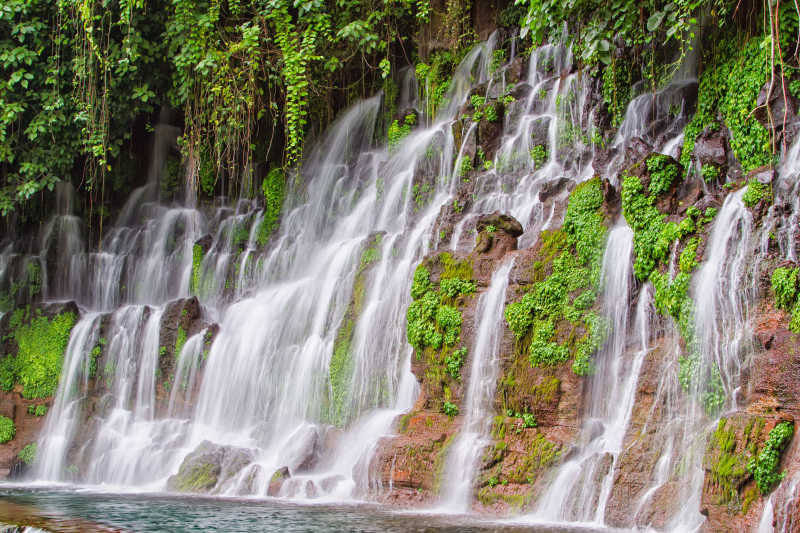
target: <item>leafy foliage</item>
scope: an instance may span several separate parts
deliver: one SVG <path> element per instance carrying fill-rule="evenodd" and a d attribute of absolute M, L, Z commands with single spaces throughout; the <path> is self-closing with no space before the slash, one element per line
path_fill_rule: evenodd
<path fill-rule="evenodd" d="M 458 416 L 459 411 L 458 406 L 448 401 L 444 401 L 442 408 L 442 413 L 450 417 Z"/>
<path fill-rule="evenodd" d="M 685 130 L 685 139 L 680 163 L 687 166 L 691 158 L 697 136 L 706 128 L 714 130 L 719 129 L 718 115 L 722 117 L 725 126 L 730 130 L 732 150 L 746 172 L 763 165 L 769 164 L 772 159 L 769 133 L 751 114 L 762 86 L 768 78 L 769 62 L 767 56 L 769 44 L 764 38 L 752 37 L 739 48 L 735 38 L 720 39 L 719 46 L 713 47 L 705 59 L 707 66 L 700 79 L 697 111 Z"/>
<path fill-rule="evenodd" d="M 574 355 L 573 371 L 581 376 L 591 372 L 591 356 L 605 341 L 605 325 L 599 316 L 589 309 L 599 285 L 600 268 L 607 230 L 604 225 L 604 217 L 600 210 L 603 200 L 599 177 L 577 186 L 570 197 L 562 230 L 554 233 L 543 233 L 540 252 L 552 266 L 551 274 L 532 285 L 519 301 L 510 303 L 504 313 L 508 325 L 518 342 L 530 335 L 529 360 L 532 366 L 547 366 L 561 364 Z M 568 327 L 584 332 L 572 342 L 559 341 L 558 329 Z"/>
<path fill-rule="evenodd" d="M 753 457 L 748 463 L 747 468 L 754 476 L 760 493 L 764 495 L 768 494 L 776 484 L 784 478 L 786 472 L 778 472 L 781 454 L 788 444 L 794 434 L 794 426 L 792 422 L 784 421 L 776 425 L 770 432 L 767 441 L 757 457 Z"/>
<path fill-rule="evenodd" d="M 748 207 L 754 207 L 763 200 L 769 200 L 772 196 L 772 189 L 770 184 L 763 184 L 756 180 L 749 180 L 747 188 L 742 198 L 744 204 Z"/>
<path fill-rule="evenodd" d="M 49 397 L 55 394 L 60 376 L 63 357 L 68 343 L 71 330 L 76 320 L 75 314 L 68 312 L 59 314 L 51 320 L 37 313 L 32 316 L 27 309 L 18 309 L 12 316 L 9 324 L 12 330 L 11 335 L 18 347 L 17 354 L 6 356 L 0 369 L 0 382 L 5 390 L 9 390 L 17 382 L 22 385 L 22 396 L 28 399 L 36 399 Z"/>
<path fill-rule="evenodd" d="M 0 415 L 0 444 L 7 442 L 13 439 L 16 433 L 16 428 L 13 421 L 10 418 Z"/>
<path fill-rule="evenodd" d="M 773 273 L 771 279 L 771 286 L 774 294 L 777 307 L 784 309 L 790 309 L 796 300 L 798 289 L 798 268 L 794 268 L 778 267 Z"/>
<path fill-rule="evenodd" d="M 22 448 L 18 454 L 19 459 L 26 465 L 31 465 L 34 461 L 36 457 L 37 451 L 37 443 L 34 442 L 29 444 Z"/>

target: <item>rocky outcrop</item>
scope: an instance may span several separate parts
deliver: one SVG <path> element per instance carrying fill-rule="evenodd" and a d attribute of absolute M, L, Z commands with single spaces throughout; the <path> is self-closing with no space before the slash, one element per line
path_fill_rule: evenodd
<path fill-rule="evenodd" d="M 177 473 L 169 478 L 167 482 L 167 490 L 175 492 L 206 493 L 213 492 L 215 488 L 221 487 L 229 480 L 238 474 L 242 469 L 253 461 L 254 455 L 252 450 L 230 446 L 222 446 L 204 440 L 194 451 L 185 457 Z"/>

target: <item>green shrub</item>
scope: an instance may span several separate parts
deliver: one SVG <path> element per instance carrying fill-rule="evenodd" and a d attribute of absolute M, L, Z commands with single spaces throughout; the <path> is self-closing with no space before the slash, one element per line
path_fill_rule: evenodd
<path fill-rule="evenodd" d="M 23 310 L 17 310 L 11 320 L 13 330 L 12 335 L 19 347 L 14 363 L 16 379 L 23 387 L 22 396 L 28 399 L 36 399 L 49 397 L 55 394 L 60 376 L 64 353 L 67 347 L 71 330 L 76 320 L 75 315 L 70 312 L 59 314 L 51 320 L 39 314 L 29 318 L 30 312 Z M 6 362 L 4 366 L 4 371 L 8 370 L 5 366 L 11 364 Z M 4 385 L 8 377 L 4 376 Z"/>
<path fill-rule="evenodd" d="M 445 401 L 442 406 L 442 413 L 450 417 L 458 416 L 459 412 L 459 407 L 449 401 Z"/>
<path fill-rule="evenodd" d="M 778 483 L 784 478 L 786 472 L 778 472 L 781 454 L 793 436 L 794 426 L 792 422 L 785 421 L 776 425 L 770 432 L 768 438 L 759 454 L 748 462 L 747 468 L 754 475 L 760 494 L 767 495 L 773 488 Z"/>
<path fill-rule="evenodd" d="M 13 439 L 16 433 L 16 428 L 13 421 L 10 418 L 0 415 L 0 444 L 7 442 Z"/>
<path fill-rule="evenodd" d="M 761 183 L 756 180 L 750 180 L 746 191 L 742 198 L 745 205 L 752 208 L 763 200 L 771 200 L 772 194 L 772 190 L 771 185 Z"/>
<path fill-rule="evenodd" d="M 771 279 L 771 286 L 775 297 L 776 307 L 787 310 L 791 309 L 796 299 L 798 288 L 798 268 L 791 268 L 779 267 L 773 273 Z"/>
<path fill-rule="evenodd" d="M 28 414 L 39 417 L 46 415 L 48 409 L 46 405 L 29 405 L 27 409 Z"/>
<path fill-rule="evenodd" d="M 37 443 L 34 442 L 29 444 L 22 448 L 18 455 L 19 459 L 26 465 L 31 465 L 36 458 L 37 448 Z"/>

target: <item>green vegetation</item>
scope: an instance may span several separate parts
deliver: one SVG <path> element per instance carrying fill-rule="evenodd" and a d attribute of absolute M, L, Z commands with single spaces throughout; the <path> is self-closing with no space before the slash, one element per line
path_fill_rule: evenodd
<path fill-rule="evenodd" d="M 781 454 L 788 444 L 794 434 L 794 426 L 792 422 L 784 421 L 776 425 L 770 432 L 767 440 L 758 455 L 750 460 L 747 465 L 747 469 L 753 474 L 759 490 L 762 495 L 768 494 L 785 476 L 785 472 L 778 472 Z"/>
<path fill-rule="evenodd" d="M 180 357 L 183 348 L 187 340 L 187 334 L 183 327 L 179 325 L 177 330 L 175 343 L 173 351 L 173 357 L 176 359 Z"/>
<path fill-rule="evenodd" d="M 412 346 L 420 350 L 428 346 L 436 350 L 444 346 L 452 347 L 460 340 L 461 314 L 456 307 L 450 305 L 459 295 L 475 293 L 475 285 L 468 278 L 456 277 L 445 277 L 448 273 L 443 273 L 437 290 L 430 278 L 430 273 L 423 263 L 416 268 L 411 290 L 413 300 L 407 312 L 407 337 Z M 441 254 L 449 258 L 450 254 Z"/>
<path fill-rule="evenodd" d="M 691 275 L 698 264 L 697 251 L 703 236 L 703 228 L 716 215 L 716 210 L 708 209 L 702 215 L 698 208 L 691 206 L 687 209 L 685 218 L 677 222 L 666 222 L 667 216 L 656 207 L 658 197 L 668 191 L 676 179 L 682 175 L 680 167 L 666 156 L 656 155 L 648 158 L 645 163 L 650 180 L 647 193 L 640 177 L 624 173 L 621 192 L 623 214 L 634 233 L 634 275 L 641 281 L 650 281 L 654 289 L 654 301 L 657 311 L 664 316 L 670 316 L 676 321 L 679 332 L 685 341 L 688 354 L 679 358 L 679 379 L 685 391 L 697 390 L 706 411 L 710 414 L 718 412 L 725 400 L 723 384 L 718 369 L 701 365 L 694 329 L 694 304 L 689 294 Z M 678 260 L 679 272 L 673 277 L 668 276 L 667 265 L 671 247 L 676 244 L 684 246 Z"/>
<path fill-rule="evenodd" d="M 394 120 L 388 129 L 388 144 L 390 149 L 396 149 L 403 139 L 409 135 L 413 126 L 415 126 L 417 119 L 416 114 L 412 113 L 405 116 L 401 127 L 398 120 Z"/>
<path fill-rule="evenodd" d="M 722 124 L 730 130 L 732 151 L 746 172 L 772 162 L 772 152 L 769 133 L 752 115 L 760 89 L 768 78 L 770 61 L 768 57 L 771 42 L 769 38 L 754 36 L 742 43 L 738 43 L 736 37 L 726 37 L 718 40 L 717 45 L 709 48 L 704 61 L 707 66 L 701 76 L 698 97 L 697 112 L 685 130 L 685 137 L 681 160 L 682 165 L 688 166 L 697 137 L 705 129 L 718 130 Z M 724 124 L 717 122 L 718 111 Z"/>
<path fill-rule="evenodd" d="M 34 442 L 29 444 L 22 448 L 18 454 L 18 458 L 26 465 L 31 465 L 34 461 L 36 457 L 37 451 L 37 443 Z"/>
<path fill-rule="evenodd" d="M 458 416 L 459 412 L 458 406 L 448 401 L 445 401 L 442 406 L 442 413 L 450 417 Z"/>
<path fill-rule="evenodd" d="M 709 439 L 704 463 L 708 463 L 711 478 L 721 496 L 723 503 L 733 503 L 738 501 L 738 489 L 742 485 L 749 475 L 747 466 L 749 458 L 753 456 L 764 425 L 764 420 L 759 418 L 749 420 L 741 433 L 741 440 L 737 435 L 737 425 L 726 419 L 721 417 L 716 429 Z"/>
<path fill-rule="evenodd" d="M 547 148 L 543 145 L 536 145 L 531 151 L 530 156 L 533 161 L 536 168 L 540 168 L 543 164 L 547 162 L 548 157 Z"/>
<path fill-rule="evenodd" d="M 278 168 L 273 168 L 264 179 L 262 182 L 262 191 L 265 203 L 264 216 L 256 231 L 256 241 L 259 246 L 265 246 L 272 234 L 278 226 L 281 212 L 285 198 L 286 180 L 284 172 Z"/>
<path fill-rule="evenodd" d="M 747 188 L 742 198 L 743 201 L 746 206 L 751 208 L 755 206 L 763 200 L 767 200 L 771 201 L 772 195 L 772 189 L 770 184 L 763 184 L 755 180 L 749 180 Z"/>
<path fill-rule="evenodd" d="M 355 362 L 351 350 L 351 345 L 355 331 L 355 325 L 363 309 L 368 274 L 370 266 L 380 259 L 380 247 L 382 240 L 382 234 L 377 234 L 369 239 L 362 251 L 354 282 L 352 296 L 342 323 L 336 333 L 328 371 L 329 386 L 322 412 L 323 419 L 327 422 L 341 427 L 349 421 L 350 414 L 348 410 Z"/>
<path fill-rule="evenodd" d="M 603 198 L 599 177 L 578 186 L 571 194 L 562 231 L 542 232 L 540 253 L 544 259 L 534 264 L 534 271 L 543 273 L 542 278 L 529 287 L 520 301 L 509 304 L 505 311 L 505 318 L 518 343 L 528 343 L 528 356 L 531 366 L 550 366 L 560 364 L 573 357 L 573 371 L 580 376 L 590 373 L 592 368 L 591 357 L 605 340 L 606 328 L 602 318 L 590 308 L 599 286 L 600 269 L 607 231 L 601 210 Z M 550 269 L 548 276 L 542 272 Z"/>
<path fill-rule="evenodd" d="M 194 244 L 193 247 L 192 266 L 190 282 L 190 292 L 193 294 L 197 294 L 201 287 L 202 273 L 202 263 L 204 255 L 204 250 L 200 244 Z"/>
<path fill-rule="evenodd" d="M 13 421 L 10 418 L 0 415 L 0 444 L 7 442 L 13 439 L 16 433 L 16 428 Z"/>
<path fill-rule="evenodd" d="M 39 404 L 37 405 L 28 405 L 27 410 L 28 414 L 39 417 L 46 415 L 48 409 L 46 405 Z"/>
<path fill-rule="evenodd" d="M 58 385 L 64 353 L 67 347 L 71 330 L 76 320 L 75 314 L 68 312 L 60 314 L 51 319 L 41 315 L 38 309 L 34 314 L 27 309 L 18 309 L 13 314 L 10 320 L 11 337 L 17 345 L 17 355 L 7 354 L 0 362 L 0 384 L 4 390 L 11 390 L 15 383 L 22 384 L 22 396 L 28 399 L 46 398 L 54 395 Z"/>
<path fill-rule="evenodd" d="M 800 333 L 800 298 L 800 286 L 798 283 L 798 268 L 780 267 L 773 272 L 771 279 L 771 285 L 777 307 L 791 312 L 791 317 L 789 326 L 789 330 L 795 333 Z"/>
<path fill-rule="evenodd" d="M 445 409 L 444 404 L 451 403 L 451 387 L 462 378 L 460 372 L 468 350 L 460 345 L 461 339 L 462 315 L 460 309 L 468 298 L 475 293 L 476 287 L 472 279 L 472 264 L 467 260 L 459 260 L 445 252 L 425 260 L 416 268 L 411 290 L 412 301 L 407 311 L 406 333 L 410 344 L 415 348 L 415 358 L 424 365 L 423 386 L 433 409 Z M 431 271 L 438 273 L 438 281 L 432 279 Z"/>

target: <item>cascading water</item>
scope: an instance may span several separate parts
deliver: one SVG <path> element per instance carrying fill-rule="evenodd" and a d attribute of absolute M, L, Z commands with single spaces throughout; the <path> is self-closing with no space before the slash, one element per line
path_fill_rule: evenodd
<path fill-rule="evenodd" d="M 589 76 L 574 72 L 571 49 L 563 44 L 544 45 L 532 52 L 526 79 L 515 86 L 495 147 L 480 172 L 464 174 L 463 158 L 475 159 L 480 121 L 458 119 L 473 92 L 497 99 L 507 95 L 506 66 L 491 65 L 497 36 L 471 50 L 459 66 L 437 117 L 424 113 L 421 126 L 392 147 L 375 147 L 374 139 L 381 108 L 381 96 L 359 102 L 343 114 L 309 154 L 288 197 L 278 229 L 265 247 L 260 231 L 266 215 L 253 200 L 241 199 L 206 208 L 160 203 L 158 181 L 164 151 L 174 140 L 175 128 L 159 127 L 148 184 L 133 192 L 96 251 L 89 248 L 69 187 L 58 188 L 59 208 L 40 233 L 38 254 L 23 254 L 9 244 L 0 251 L 0 285 L 41 267 L 43 293 L 48 301 L 74 299 L 83 311 L 65 354 L 62 377 L 41 438 L 33 476 L 42 481 L 70 481 L 123 488 L 163 490 L 186 458 L 209 442 L 232 457 L 211 493 L 342 500 L 366 497 L 384 490 L 368 467 L 381 439 L 392 433 L 397 416 L 410 410 L 419 394 L 403 325 L 414 268 L 421 258 L 435 249 L 471 250 L 477 217 L 495 210 L 510 214 L 524 225 L 519 248 L 533 247 L 541 230 L 558 226 L 560 208 L 573 185 L 599 172 L 613 181 L 639 140 L 649 150 L 677 156 L 692 107 L 694 81 L 676 81 L 658 92 L 638 95 L 630 104 L 606 162 L 600 161 L 592 133 L 597 109 Z M 660 349 L 674 362 L 682 352 L 676 328 L 655 318 L 652 285 L 632 286 L 632 230 L 621 223 L 610 232 L 603 262 L 603 301 L 610 337 L 596 358 L 596 374 L 587 382 L 585 419 L 576 448 L 533 502 L 533 520 L 605 524 L 643 367 L 648 354 Z M 746 320 L 757 289 L 747 263 L 758 244 L 741 192 L 729 193 L 714 223 L 693 288 L 699 365 L 718 377 L 725 410 L 735 409 L 740 372 L 752 345 Z M 665 419 L 654 434 L 662 448 L 631 509 L 637 523 L 647 524 L 646 509 L 669 483 L 679 487 L 680 500 L 665 527 L 674 531 L 696 530 L 704 520 L 697 508 L 703 481 L 700 450 L 712 424 L 701 412 L 699 387 L 688 396 L 679 386 L 677 362 L 661 369 L 650 412 Z M 441 508 L 462 513 L 470 510 L 478 460 L 485 445 L 498 373 L 498 346 L 512 262 L 504 263 L 479 301 L 462 424 L 447 454 Z M 772 213 L 782 256 L 795 260 L 799 140 L 785 156 L 775 191 L 792 213 Z M 175 342 L 173 388 L 159 386 L 173 306 L 195 294 L 200 301 L 199 328 L 183 333 L 180 350 Z M 761 525 L 781 519 L 785 531 L 800 483 L 794 478 L 770 499 Z M 402 77 L 401 111 L 417 106 L 417 82 L 410 68 Z M 454 203 L 459 216 L 449 236 L 435 225 Z M 472 195 L 461 213 L 460 183 L 475 179 Z M 638 296 L 634 328 L 629 327 L 629 304 Z M 670 340 L 651 346 L 657 327 Z M 288 474 L 276 492 L 272 482 Z M 674 245 L 670 277 L 678 259 Z"/>
<path fill-rule="evenodd" d="M 481 295 L 477 308 L 477 316 L 481 320 L 471 352 L 470 362 L 471 370 L 469 377 L 463 425 L 451 446 L 444 471 L 445 486 L 441 506 L 449 512 L 465 512 L 469 510 L 477 461 L 482 450 L 488 442 L 488 436 L 491 425 L 492 405 L 497 378 L 499 345 L 509 274 L 513 265 L 513 259 L 496 270 L 492 277 L 489 289 Z"/>
<path fill-rule="evenodd" d="M 548 521 L 596 522 L 602 524 L 616 460 L 621 449 L 632 407 L 642 359 L 646 351 L 643 346 L 630 362 L 625 358 L 628 335 L 628 315 L 632 278 L 633 231 L 625 224 L 615 227 L 609 234 L 602 268 L 604 313 L 609 325 L 609 336 L 604 347 L 596 357 L 596 372 L 590 385 L 590 406 L 580 440 L 581 452 L 562 466 L 545 494 L 540 498 L 534 515 L 536 519 Z"/>
<path fill-rule="evenodd" d="M 71 274 L 67 285 L 75 288 L 80 304 L 101 312 L 132 301 L 106 318 L 105 339 L 108 396 L 96 418 L 96 432 L 84 441 L 77 455 L 89 466 L 86 472 L 67 473 L 66 454 L 75 441 L 75 423 L 84 395 L 89 355 L 99 341 L 97 313 L 85 315 L 75 331 L 92 330 L 68 352 L 63 387 L 47 423 L 60 425 L 43 435 L 41 446 L 49 455 L 34 468 L 38 479 L 75 479 L 88 483 L 160 488 L 188 453 L 206 439 L 230 448 L 243 449 L 249 464 L 217 486 L 216 492 L 266 494 L 274 471 L 287 465 L 294 476 L 282 489 L 284 496 L 346 498 L 365 494 L 369 490 L 368 461 L 380 437 L 390 432 L 393 420 L 412 405 L 417 384 L 409 371 L 410 351 L 401 328 L 413 268 L 428 249 L 432 226 L 441 206 L 450 202 L 454 180 L 438 181 L 429 203 L 422 209 L 415 208 L 412 187 L 419 174 L 453 175 L 454 146 L 450 122 L 467 97 L 472 83 L 486 81 L 493 43 L 476 46 L 461 64 L 447 97 L 450 106 L 431 127 L 414 132 L 391 151 L 370 149 L 381 98 L 362 101 L 341 117 L 307 160 L 301 173 L 312 178 L 303 191 L 294 191 L 270 250 L 261 256 L 255 249 L 256 229 L 262 218 L 246 200 L 234 208 L 220 207 L 208 220 L 193 208 L 165 208 L 152 201 L 152 182 L 132 195 L 117 224 L 106 236 L 102 253 L 84 253 L 83 268 Z M 161 323 L 166 311 L 165 302 L 189 294 L 190 280 L 196 287 L 210 317 L 219 319 L 220 328 L 207 355 L 203 352 L 203 332 L 190 337 L 176 356 L 175 388 L 170 392 L 165 417 L 157 415 L 155 382 L 159 367 Z M 363 296 L 343 361 L 332 359 L 357 277 Z M 211 237 L 196 280 L 192 280 L 193 244 L 205 233 Z M 194 411 L 178 410 L 180 390 L 198 388 Z M 364 250 L 372 242 L 378 257 L 365 273 Z M 198 357 L 205 358 L 201 384 L 189 386 L 198 371 Z M 235 294 L 228 293 L 226 278 L 234 271 Z M 142 227 L 127 225 L 139 215 L 147 221 Z M 120 285 L 119 293 L 103 293 L 99 288 Z M 335 443 L 324 453 L 320 452 L 322 440 Z M 432 160 L 425 154 L 431 146 L 438 155 Z M 85 280 L 97 280 L 97 286 L 86 286 Z"/>

